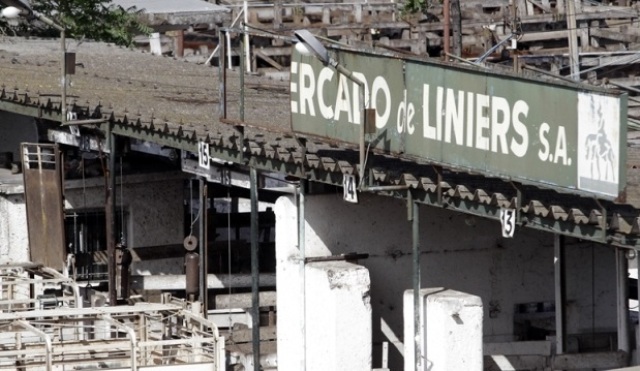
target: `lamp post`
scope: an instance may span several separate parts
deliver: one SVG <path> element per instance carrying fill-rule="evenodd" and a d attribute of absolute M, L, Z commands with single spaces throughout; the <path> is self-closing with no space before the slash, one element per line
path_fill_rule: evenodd
<path fill-rule="evenodd" d="M 46 24 L 54 28 L 60 32 L 62 54 L 61 59 L 61 84 L 62 88 L 61 93 L 61 124 L 65 124 L 67 120 L 66 91 L 67 80 L 66 82 L 67 68 L 66 61 L 67 55 L 66 51 L 65 28 L 51 19 L 36 11 L 31 6 L 29 0 L 0 0 L 0 5 L 4 6 L 1 13 L 4 18 L 11 19 L 22 17 L 28 20 L 37 19 Z"/>
<path fill-rule="evenodd" d="M 361 111 L 360 131 L 359 142 L 359 185 L 361 189 L 364 187 L 365 163 L 365 137 L 367 121 L 366 118 L 368 115 L 364 96 L 365 84 L 362 80 L 356 78 L 353 72 L 343 66 L 329 55 L 328 51 L 316 37 L 309 31 L 305 29 L 294 31 L 295 36 L 298 41 L 296 48 L 301 54 L 308 55 L 313 55 L 325 65 L 329 65 L 339 73 L 343 75 L 348 79 L 359 86 L 359 96 Z"/>

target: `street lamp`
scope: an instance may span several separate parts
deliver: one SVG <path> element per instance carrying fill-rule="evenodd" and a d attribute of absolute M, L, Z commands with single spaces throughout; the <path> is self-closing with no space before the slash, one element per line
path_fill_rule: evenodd
<path fill-rule="evenodd" d="M 4 6 L 1 13 L 4 18 L 13 19 L 20 17 L 26 18 L 28 20 L 37 19 L 46 24 L 54 28 L 60 32 L 61 46 L 62 50 L 61 67 L 61 83 L 62 87 L 61 96 L 61 124 L 65 124 L 67 120 L 66 93 L 67 58 L 65 34 L 65 28 L 51 19 L 36 11 L 31 6 L 29 0 L 0 0 L 0 5 Z"/>
<path fill-rule="evenodd" d="M 318 39 L 309 31 L 304 29 L 293 32 L 298 42 L 295 47 L 302 55 L 311 55 L 318 59 L 325 65 L 329 65 L 341 74 L 359 86 L 359 95 L 361 111 L 360 133 L 359 142 L 359 175 L 360 179 L 359 184 L 361 190 L 364 186 L 365 150 L 365 134 L 374 128 L 367 128 L 370 123 L 372 127 L 375 118 L 374 111 L 367 109 L 367 105 L 364 98 L 365 82 L 355 77 L 353 72 L 343 66 L 337 61 L 330 56 L 328 51 Z"/>

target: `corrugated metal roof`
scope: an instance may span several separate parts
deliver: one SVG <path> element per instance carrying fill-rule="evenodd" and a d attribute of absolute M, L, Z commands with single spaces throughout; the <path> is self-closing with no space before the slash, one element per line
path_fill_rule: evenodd
<path fill-rule="evenodd" d="M 145 14 L 150 25 L 154 26 L 166 24 L 175 25 L 214 24 L 230 23 L 231 11 L 226 7 L 199 0 L 182 0 L 178 1 L 168 0 L 112 0 L 110 4 L 120 6 L 125 9 L 129 9 L 133 7 L 137 10 Z"/>
<path fill-rule="evenodd" d="M 121 6 L 126 9 L 134 7 L 139 10 L 143 10 L 147 13 L 166 13 L 199 12 L 228 12 L 227 7 L 204 1 L 198 0 L 182 0 L 178 2 L 171 0 L 112 0 L 111 4 Z"/>
<path fill-rule="evenodd" d="M 246 123 L 240 132 L 231 125 L 219 121 L 219 80 L 217 69 L 96 43 L 83 43 L 78 46 L 78 74 L 72 78 L 73 86 L 68 90 L 81 111 L 87 116 L 97 113 L 114 118 L 114 133 L 196 152 L 198 140 L 206 140 L 216 149 L 216 156 L 244 165 L 250 164 L 261 170 L 275 171 L 341 186 L 343 174 L 357 173 L 358 151 L 348 146 L 307 138 L 305 148 L 289 129 L 290 122 L 288 88 L 288 81 L 273 80 L 263 76 L 252 75 L 246 76 Z M 515 208 L 519 211 L 522 224 L 534 228 L 617 245 L 640 247 L 640 212 L 634 205 L 639 205 L 638 176 L 634 167 L 639 157 L 635 146 L 630 146 L 628 205 L 620 205 L 574 194 L 562 194 L 554 191 L 442 168 L 412 159 L 380 154 L 370 154 L 368 163 L 374 183 L 384 185 L 406 185 L 414 194 L 414 198 L 427 204 L 497 219 L 501 208 Z M 3 45 L 0 49 L 0 82 L 3 86 L 0 98 L 0 108 L 37 116 L 56 115 L 59 108 L 57 79 L 58 65 L 55 41 L 10 39 L 10 46 Z M 230 118 L 238 117 L 239 95 L 237 72 L 230 72 L 226 83 L 230 89 L 228 107 Z M 386 193 L 403 198 L 406 192 L 394 191 Z"/>

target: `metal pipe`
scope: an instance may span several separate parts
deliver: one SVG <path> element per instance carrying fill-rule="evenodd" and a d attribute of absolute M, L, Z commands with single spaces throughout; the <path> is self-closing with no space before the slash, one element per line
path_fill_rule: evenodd
<path fill-rule="evenodd" d="M 63 27 L 60 32 L 61 46 L 62 51 L 61 62 L 61 84 L 62 88 L 61 95 L 61 124 L 65 124 L 67 120 L 66 95 L 67 84 L 66 61 L 66 42 L 65 31 Z"/>
<path fill-rule="evenodd" d="M 108 286 L 110 302 L 111 307 L 117 305 L 118 296 L 116 286 L 116 265 L 115 242 L 117 238 L 115 215 L 116 215 L 116 173 L 115 169 L 116 163 L 116 136 L 113 132 L 113 125 L 111 122 L 108 127 L 108 132 L 110 152 L 109 157 L 109 167 L 108 165 L 109 176 L 107 188 L 105 211 L 106 227 L 106 237 L 108 261 Z"/>
<path fill-rule="evenodd" d="M 231 44 L 230 33 L 228 32 L 225 33 L 227 45 L 227 50 L 228 68 L 231 69 L 232 69 L 232 55 Z"/>
<path fill-rule="evenodd" d="M 259 292 L 259 247 L 258 234 L 259 230 L 258 207 L 257 171 L 254 167 L 250 167 L 250 174 L 251 211 L 251 223 L 250 227 L 251 233 L 251 261 L 252 283 L 252 339 L 253 359 L 254 369 L 259 370 L 260 358 L 260 343 Z"/>
<path fill-rule="evenodd" d="M 367 191 L 372 191 L 370 192 L 380 191 L 384 192 L 385 191 L 395 191 L 406 190 L 410 188 L 410 186 L 406 185 L 391 185 L 387 186 L 368 186 L 362 190 Z"/>
<path fill-rule="evenodd" d="M 302 319 L 301 323 L 302 329 L 302 341 L 301 348 L 303 351 L 301 354 L 301 365 L 300 370 L 302 371 L 306 370 L 306 272 L 305 268 L 306 256 L 305 233 L 305 186 L 306 180 L 301 180 L 299 184 L 298 199 L 298 243 L 300 258 L 299 272 L 301 283 L 301 303 Z"/>
<path fill-rule="evenodd" d="M 248 2 L 245 0 L 243 5 L 244 19 L 243 29 L 244 31 L 244 40 L 243 44 L 244 52 L 244 58 L 246 58 L 246 72 L 251 72 L 251 68 L 250 45 L 249 34 L 245 31 L 247 31 L 247 25 L 249 21 L 248 6 Z M 241 70 L 244 72 L 244 69 Z"/>
<path fill-rule="evenodd" d="M 15 324 L 29 331 L 33 332 L 44 339 L 46 347 L 46 370 L 51 371 L 53 366 L 52 363 L 52 342 L 50 336 L 41 330 L 35 327 L 26 321 L 24 320 L 16 320 Z"/>
<path fill-rule="evenodd" d="M 452 34 L 452 44 L 453 54 L 459 57 L 462 55 L 462 32 L 461 15 L 460 0 L 450 0 L 450 14 Z"/>
<path fill-rule="evenodd" d="M 526 69 L 539 73 L 552 77 L 560 79 L 568 82 L 575 83 L 575 80 L 572 79 L 561 75 L 557 75 L 549 71 L 548 71 L 534 67 L 533 66 L 524 64 L 525 65 L 521 65 L 521 69 Z"/>
<path fill-rule="evenodd" d="M 240 121 L 244 123 L 245 115 L 245 74 L 244 69 L 245 63 L 245 56 L 246 52 L 244 47 L 247 42 L 247 39 L 243 39 L 241 47 L 240 66 L 240 71 L 239 75 L 240 83 L 240 105 L 239 109 Z M 245 3 L 246 6 L 246 0 Z"/>
<path fill-rule="evenodd" d="M 422 340 L 420 337 L 420 324 L 421 320 L 420 305 L 421 274 L 420 269 L 420 247 L 419 224 L 419 205 L 413 198 L 410 192 L 407 194 L 410 195 L 408 200 L 410 209 L 410 216 L 412 224 L 413 281 L 414 327 L 414 350 L 415 370 L 417 371 L 422 370 L 422 355 L 421 346 Z"/>
<path fill-rule="evenodd" d="M 578 45 L 577 41 L 576 8 L 575 0 L 567 0 L 566 4 L 567 10 L 567 22 L 569 50 L 570 68 L 571 73 L 571 77 L 575 80 L 580 80 L 579 55 Z"/>
<path fill-rule="evenodd" d="M 616 248 L 616 263 L 617 283 L 616 287 L 617 299 L 617 328 L 618 350 L 620 350 L 628 353 L 630 348 L 629 342 L 628 327 L 629 320 L 628 311 L 628 287 L 627 283 L 628 275 L 628 263 L 624 249 L 620 248 Z"/>
<path fill-rule="evenodd" d="M 100 318 L 111 325 L 124 331 L 129 335 L 131 344 L 131 371 L 137 371 L 137 341 L 136 337 L 135 332 L 131 327 L 127 326 L 107 315 L 101 315 Z"/>
<path fill-rule="evenodd" d="M 565 240 L 564 236 L 555 233 L 554 238 L 554 267 L 555 289 L 555 316 L 556 338 L 556 354 L 563 354 L 565 351 L 566 318 L 565 307 L 565 301 L 566 297 L 565 292 Z"/>
<path fill-rule="evenodd" d="M 444 22 L 443 37 L 443 52 L 444 50 L 443 56 L 447 56 L 450 52 L 450 5 L 449 0 L 443 0 L 443 18 Z"/>
<path fill-rule="evenodd" d="M 219 93 L 219 115 L 220 119 L 226 119 L 226 81 L 226 73 L 225 62 L 227 49 L 223 47 L 220 49 L 219 64 L 219 87 L 218 85 Z M 219 34 L 219 40 L 223 40 L 226 32 L 220 29 Z"/>
<path fill-rule="evenodd" d="M 207 250 L 208 244 L 207 227 L 207 183 L 205 178 L 199 178 L 199 204 L 200 214 L 198 227 L 199 231 L 199 246 L 200 258 L 199 277 L 200 281 L 199 286 L 199 299 L 203 307 L 203 313 L 208 313 L 208 292 L 207 277 L 208 273 L 207 258 Z"/>

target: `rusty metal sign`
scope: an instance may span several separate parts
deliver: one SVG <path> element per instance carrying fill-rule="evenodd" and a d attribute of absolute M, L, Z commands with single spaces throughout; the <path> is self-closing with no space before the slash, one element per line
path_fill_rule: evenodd
<path fill-rule="evenodd" d="M 24 182 L 28 227 L 30 254 L 31 261 L 59 270 L 63 269 L 66 253 L 64 233 L 64 211 L 63 207 L 61 165 L 60 154 L 57 145 L 23 143 L 21 147 Z"/>
<path fill-rule="evenodd" d="M 376 113 L 376 132 L 368 137 L 371 148 L 404 155 L 455 168 L 562 190 L 596 195 L 606 199 L 618 199 L 625 186 L 627 95 L 577 84 L 544 82 L 513 75 L 498 74 L 475 68 L 414 59 L 408 59 L 331 47 L 332 57 L 352 72 L 354 77 L 364 82 L 365 94 L 360 94 L 358 85 L 312 56 L 304 56 L 294 49 L 291 68 L 291 99 L 292 129 L 297 132 L 358 145 L 363 108 L 374 108 Z"/>

